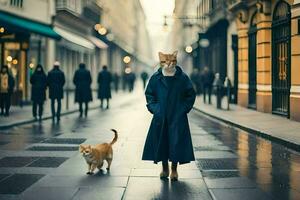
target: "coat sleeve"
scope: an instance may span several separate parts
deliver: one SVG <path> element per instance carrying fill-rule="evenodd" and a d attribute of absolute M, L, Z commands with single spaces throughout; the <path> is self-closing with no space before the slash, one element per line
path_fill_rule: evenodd
<path fill-rule="evenodd" d="M 76 87 L 78 76 L 77 78 L 78 74 L 77 71 L 76 71 L 73 78 L 73 83 Z"/>
<path fill-rule="evenodd" d="M 154 86 L 154 81 L 156 81 L 152 78 L 154 77 L 151 77 L 147 86 L 146 89 L 145 93 L 147 105 L 146 104 L 148 111 L 149 109 L 149 112 L 153 114 L 157 113 L 159 104 L 158 103 L 156 92 Z"/>
<path fill-rule="evenodd" d="M 62 86 L 66 85 L 65 84 L 65 76 L 63 72 L 62 77 Z"/>
<path fill-rule="evenodd" d="M 90 71 L 88 71 L 88 84 L 91 85 L 92 83 L 92 79 Z"/>
<path fill-rule="evenodd" d="M 101 82 L 101 74 L 99 72 L 97 79 L 97 83 L 100 84 Z"/>
<path fill-rule="evenodd" d="M 184 105 L 184 111 L 185 113 L 189 113 L 190 111 L 193 107 L 195 101 L 196 95 L 196 94 L 190 79 L 186 75 L 185 82 L 186 82 L 185 85 L 186 85 L 184 95 L 184 101 L 183 99 Z"/>

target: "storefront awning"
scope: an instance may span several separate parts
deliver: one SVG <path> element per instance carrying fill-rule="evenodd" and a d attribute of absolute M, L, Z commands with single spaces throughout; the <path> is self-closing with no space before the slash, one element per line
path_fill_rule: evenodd
<path fill-rule="evenodd" d="M 93 43 L 81 36 L 68 31 L 58 27 L 55 27 L 54 30 L 61 36 L 66 40 L 72 43 L 74 43 L 83 47 L 90 49 L 94 49 L 95 47 Z"/>
<path fill-rule="evenodd" d="M 30 20 L 16 16 L 2 12 L 0 12 L 0 25 L 7 26 L 11 26 L 25 30 L 31 32 L 38 34 L 55 39 L 59 39 L 61 38 L 53 29 L 50 25 L 43 24 L 35 21 Z"/>
<path fill-rule="evenodd" d="M 89 39 L 94 45 L 101 49 L 105 49 L 108 48 L 108 45 L 103 41 L 95 37 L 91 36 L 90 35 Z"/>

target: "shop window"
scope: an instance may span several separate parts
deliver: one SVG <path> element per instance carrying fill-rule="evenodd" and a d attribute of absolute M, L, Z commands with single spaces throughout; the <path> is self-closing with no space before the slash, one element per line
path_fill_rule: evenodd
<path fill-rule="evenodd" d="M 14 7 L 22 8 L 23 6 L 23 0 L 10 0 L 10 5 Z"/>

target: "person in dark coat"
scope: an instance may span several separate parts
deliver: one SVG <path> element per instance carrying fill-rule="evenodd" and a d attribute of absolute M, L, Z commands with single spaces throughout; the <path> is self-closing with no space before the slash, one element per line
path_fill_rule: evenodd
<path fill-rule="evenodd" d="M 57 61 L 56 61 L 52 70 L 48 73 L 47 80 L 47 84 L 49 88 L 49 97 L 51 100 L 51 106 L 52 118 L 53 122 L 55 119 L 55 115 L 57 118 L 57 122 L 61 121 L 60 120 L 61 106 L 61 99 L 63 99 L 63 87 L 65 83 L 65 76 L 63 72 L 59 69 L 60 63 Z M 55 101 L 57 101 L 57 109 L 55 112 Z"/>
<path fill-rule="evenodd" d="M 163 74 L 164 69 L 160 68 L 151 77 L 146 88 L 145 92 L 147 104 L 147 108 L 153 116 L 146 140 L 142 157 L 142 160 L 150 160 L 156 163 L 162 161 L 163 170 L 159 177 L 166 178 L 169 176 L 169 170 L 168 161 L 172 161 L 172 167 L 171 180 L 177 180 L 178 176 L 177 171 L 177 163 L 182 164 L 188 163 L 195 160 L 193 151 L 193 147 L 191 137 L 187 115 L 192 108 L 195 100 L 195 92 L 192 84 L 189 78 L 175 62 L 174 67 L 173 67 L 175 71 L 173 76 L 167 76 Z M 177 56 L 177 52 L 174 52 L 173 56 Z"/>
<path fill-rule="evenodd" d="M 84 102 L 85 106 L 85 116 L 87 116 L 88 112 L 88 102 L 92 101 L 92 95 L 91 86 L 92 80 L 91 75 L 89 70 L 87 70 L 84 63 L 80 63 L 79 65 L 79 69 L 75 72 L 73 80 L 73 84 L 74 83 L 76 87 L 75 94 L 75 102 L 79 103 L 80 118 L 81 116 L 82 118 L 83 110 L 82 105 Z"/>
<path fill-rule="evenodd" d="M 15 83 L 14 80 L 13 76 L 9 73 L 8 67 L 9 66 L 5 65 L 3 66 L 2 66 L 0 74 L 0 99 L 1 115 L 3 115 L 6 117 L 8 117 L 11 104 L 11 96 L 13 92 Z"/>
<path fill-rule="evenodd" d="M 128 77 L 128 86 L 129 92 L 132 92 L 134 90 L 134 86 L 136 78 L 135 72 L 134 74 L 132 71 L 128 74 L 127 79 Z"/>
<path fill-rule="evenodd" d="M 203 72 L 202 70 L 201 78 L 203 89 L 203 100 L 205 104 L 206 102 L 206 97 L 208 94 L 208 100 L 210 105 L 211 103 L 211 97 L 212 89 L 214 78 L 214 74 L 208 67 L 204 67 Z"/>
<path fill-rule="evenodd" d="M 147 72 L 143 71 L 141 74 L 141 78 L 143 82 L 143 88 L 147 87 L 146 86 L 146 83 L 149 77 Z"/>
<path fill-rule="evenodd" d="M 193 84 L 197 95 L 199 95 L 201 92 L 201 75 L 198 69 L 196 68 L 194 68 L 192 74 L 191 72 L 190 78 Z"/>
<path fill-rule="evenodd" d="M 113 80 L 114 84 L 115 92 L 118 92 L 119 88 L 120 76 L 119 77 L 118 73 L 114 73 Z"/>
<path fill-rule="evenodd" d="M 31 99 L 33 103 L 32 112 L 34 118 L 37 119 L 37 106 L 38 108 L 38 114 L 40 122 L 42 120 L 43 108 L 44 101 L 46 100 L 46 93 L 47 81 L 47 77 L 43 69 L 42 65 L 38 64 L 34 72 L 30 78 L 30 82 L 32 86 L 31 91 Z"/>
<path fill-rule="evenodd" d="M 106 99 L 107 105 L 106 107 L 108 110 L 109 106 L 109 100 L 111 97 L 111 85 L 112 77 L 110 72 L 108 71 L 107 66 L 104 65 L 101 72 L 99 72 L 97 81 L 98 83 L 98 100 L 99 98 L 101 102 L 100 107 L 103 108 L 103 100 Z"/>

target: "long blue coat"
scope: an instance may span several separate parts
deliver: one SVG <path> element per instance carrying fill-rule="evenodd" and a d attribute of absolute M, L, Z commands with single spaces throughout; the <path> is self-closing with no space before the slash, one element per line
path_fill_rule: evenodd
<path fill-rule="evenodd" d="M 162 73 L 161 69 L 154 73 L 150 79 L 145 92 L 148 110 L 153 114 L 153 116 L 146 140 L 142 157 L 143 160 L 150 160 L 156 162 L 168 160 L 174 162 L 178 162 L 181 164 L 187 163 L 195 160 L 193 151 L 193 147 L 191 137 L 187 115 L 192 108 L 195 100 L 195 92 L 188 76 L 184 73 L 180 67 L 176 66 L 177 71 L 176 71 L 174 79 L 173 89 L 170 89 Z"/>
<path fill-rule="evenodd" d="M 47 80 L 47 84 L 49 88 L 49 98 L 52 99 L 62 99 L 63 97 L 63 91 L 64 93 L 63 87 L 65 83 L 65 76 L 63 72 L 57 67 L 55 67 L 48 73 Z"/>
<path fill-rule="evenodd" d="M 112 77 L 111 73 L 107 70 L 101 70 L 103 71 L 99 72 L 97 80 L 98 86 L 98 99 L 102 99 L 111 98 L 111 85 Z"/>
<path fill-rule="evenodd" d="M 91 76 L 90 71 L 82 67 L 77 70 L 76 71 L 73 78 L 73 82 L 76 87 L 75 94 L 75 102 L 80 102 L 78 103 L 84 102 L 88 102 L 92 101 L 92 92 L 91 88 L 92 80 Z"/>

